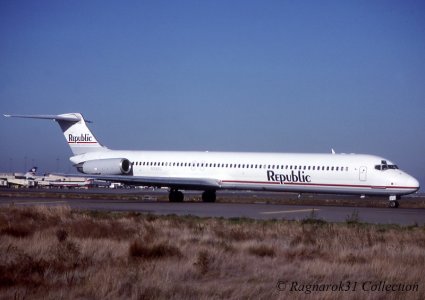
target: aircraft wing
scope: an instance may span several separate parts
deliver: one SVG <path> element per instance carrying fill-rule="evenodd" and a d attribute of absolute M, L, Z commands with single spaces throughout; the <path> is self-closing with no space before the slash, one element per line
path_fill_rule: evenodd
<path fill-rule="evenodd" d="M 85 177 L 102 180 L 116 182 L 133 185 L 148 186 L 164 187 L 168 187 L 172 189 L 184 189 L 199 190 L 216 189 L 220 189 L 221 186 L 218 180 L 214 179 L 199 178 L 157 177 L 140 176 L 110 175 L 82 175 Z"/>

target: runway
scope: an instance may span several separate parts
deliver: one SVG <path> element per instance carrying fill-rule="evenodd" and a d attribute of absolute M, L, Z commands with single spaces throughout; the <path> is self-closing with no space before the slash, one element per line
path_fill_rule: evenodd
<path fill-rule="evenodd" d="M 4 197 L 0 197 L 0 205 L 6 205 L 13 204 L 18 206 L 37 205 L 69 205 L 72 209 L 100 211 L 130 211 L 155 214 L 160 215 L 168 215 L 173 214 L 181 216 L 190 215 L 201 217 L 244 218 L 261 219 L 271 219 L 302 220 L 313 216 L 328 222 L 345 222 L 351 218 L 356 218 L 362 222 L 380 224 L 417 225 L 425 225 L 425 209 L 416 209 L 400 208 L 396 209 L 384 208 L 353 207 L 333 206 L 305 205 L 291 205 L 256 203 L 214 203 L 192 202 L 175 203 L 146 200 L 110 199 L 71 199 L 67 198 L 65 193 L 65 197 L 38 197 L 34 198 L 16 197 L 12 198 Z"/>

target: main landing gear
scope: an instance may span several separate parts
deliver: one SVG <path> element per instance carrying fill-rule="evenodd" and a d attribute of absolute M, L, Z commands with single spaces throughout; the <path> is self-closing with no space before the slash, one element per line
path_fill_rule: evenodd
<path fill-rule="evenodd" d="M 209 191 L 204 191 L 202 194 L 202 201 L 205 202 L 215 202 L 216 200 L 216 191 L 214 190 L 207 190 Z"/>
<path fill-rule="evenodd" d="M 169 194 L 169 201 L 172 202 L 183 202 L 184 198 L 184 194 L 180 191 L 176 190 L 171 190 Z"/>
<path fill-rule="evenodd" d="M 183 202 L 184 198 L 184 194 L 180 191 L 175 189 L 172 189 L 169 194 L 169 201 L 172 202 Z M 216 198 L 216 191 L 214 190 L 207 190 L 202 193 L 202 201 L 205 202 L 215 202 Z"/>
<path fill-rule="evenodd" d="M 397 208 L 399 207 L 399 203 L 398 201 L 400 198 L 400 196 L 397 196 L 393 195 L 389 197 L 389 201 L 388 206 L 391 208 Z"/>

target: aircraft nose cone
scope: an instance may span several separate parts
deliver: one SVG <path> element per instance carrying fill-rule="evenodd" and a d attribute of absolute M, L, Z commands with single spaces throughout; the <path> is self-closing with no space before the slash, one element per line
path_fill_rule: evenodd
<path fill-rule="evenodd" d="M 413 179 L 413 185 L 416 189 L 416 191 L 420 189 L 420 185 L 418 180 L 414 178 Z"/>
<path fill-rule="evenodd" d="M 407 178 L 406 186 L 411 188 L 413 192 L 417 192 L 415 191 L 419 190 L 420 186 L 419 181 L 415 178 L 411 176 L 408 177 L 410 178 Z"/>

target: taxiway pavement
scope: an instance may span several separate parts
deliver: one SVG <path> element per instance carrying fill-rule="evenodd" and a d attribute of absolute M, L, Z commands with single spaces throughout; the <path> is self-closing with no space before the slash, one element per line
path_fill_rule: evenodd
<path fill-rule="evenodd" d="M 257 219 L 272 219 L 301 220 L 313 217 L 329 222 L 345 222 L 350 219 L 356 219 L 362 222 L 381 224 L 418 225 L 425 225 L 425 209 L 416 209 L 400 208 L 396 209 L 386 208 L 351 207 L 333 206 L 293 205 L 254 203 L 214 203 L 192 202 L 175 203 L 146 200 L 100 199 L 68 199 L 67 197 L 49 198 L 38 197 L 34 198 L 16 197 L 14 198 L 0 197 L 0 205 L 8 205 L 12 204 L 20 206 L 35 205 L 69 205 L 72 209 L 102 211 L 130 211 L 163 215 L 175 214 L 180 216 L 188 215 L 207 217 L 239 218 L 243 217 Z"/>

